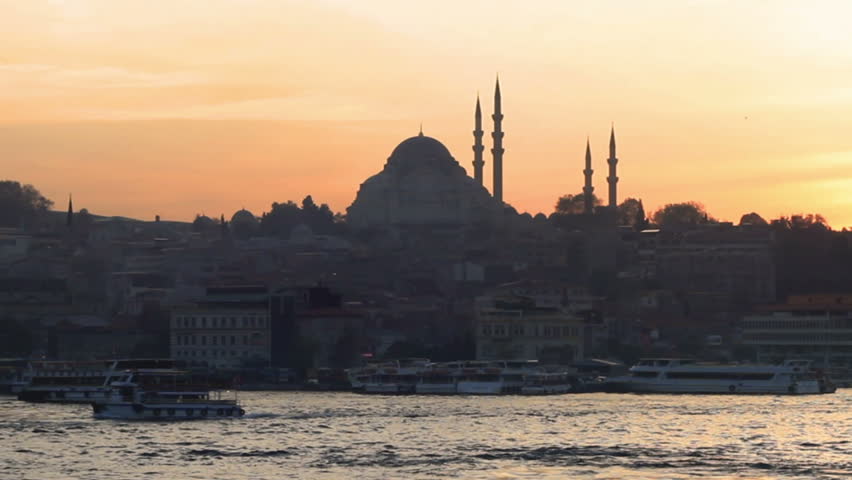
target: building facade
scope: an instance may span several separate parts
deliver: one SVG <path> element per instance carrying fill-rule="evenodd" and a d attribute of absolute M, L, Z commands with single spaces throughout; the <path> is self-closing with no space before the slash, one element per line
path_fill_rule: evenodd
<path fill-rule="evenodd" d="M 272 322 L 270 318 L 269 295 L 264 287 L 233 287 L 228 288 L 208 288 L 206 296 L 194 304 L 175 308 L 172 312 L 170 320 L 170 354 L 173 359 L 180 360 L 191 366 L 221 369 L 270 366 L 272 350 L 271 334 Z"/>
<path fill-rule="evenodd" d="M 538 306 L 532 298 L 518 296 L 503 295 L 492 297 L 482 297 L 478 300 L 475 330 L 476 356 L 478 360 L 537 359 L 545 363 L 570 363 L 583 358 L 583 339 L 584 327 L 582 319 L 557 306 Z"/>
<path fill-rule="evenodd" d="M 266 308 L 229 308 L 200 306 L 187 309 L 177 309 L 172 313 L 170 351 L 172 358 L 185 361 L 188 365 L 223 369 L 240 368 L 248 364 L 268 364 L 270 359 L 269 320 Z"/>
<path fill-rule="evenodd" d="M 742 343 L 755 348 L 759 361 L 768 362 L 778 362 L 792 358 L 808 358 L 824 368 L 830 369 L 835 376 L 845 377 L 846 382 L 852 380 L 852 301 L 852 295 L 801 295 L 791 296 L 785 304 L 768 306 L 743 318 L 741 326 L 742 330 Z"/>

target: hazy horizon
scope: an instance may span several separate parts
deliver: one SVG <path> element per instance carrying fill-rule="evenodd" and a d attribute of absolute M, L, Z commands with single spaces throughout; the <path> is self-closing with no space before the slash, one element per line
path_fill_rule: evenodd
<path fill-rule="evenodd" d="M 852 147 L 845 138 L 852 97 L 852 33 L 844 26 L 851 9 L 846 3 L 781 1 L 764 4 L 723 1 L 606 2 L 590 4 L 541 0 L 533 9 L 509 2 L 432 2 L 429 7 L 393 2 L 298 1 L 140 2 L 1 1 L 7 16 L 0 59 L 0 108 L 0 154 L 4 159 L 4 177 L 35 185 L 61 208 L 73 192 L 75 207 L 106 215 L 191 221 L 196 214 L 229 216 L 243 206 L 258 215 L 274 202 L 299 201 L 307 195 L 344 213 L 362 182 L 381 169 L 394 146 L 420 129 L 443 142 L 471 175 L 473 114 L 477 91 L 483 102 L 486 186 L 491 187 L 490 133 L 494 76 L 500 74 L 505 120 L 504 199 L 520 211 L 550 214 L 559 195 L 581 192 L 585 136 L 591 136 L 595 193 L 605 197 L 607 139 L 614 121 L 618 143 L 619 198 L 640 197 L 649 213 L 666 203 L 697 200 L 716 218 L 737 222 L 742 214 L 755 211 L 767 219 L 798 213 L 822 213 L 834 228 L 852 226 L 847 187 L 852 183 Z"/>

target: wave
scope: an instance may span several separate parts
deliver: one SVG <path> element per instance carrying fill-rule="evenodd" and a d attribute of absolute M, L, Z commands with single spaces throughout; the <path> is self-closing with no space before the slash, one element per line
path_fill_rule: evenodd
<path fill-rule="evenodd" d="M 196 449 L 186 452 L 185 456 L 196 457 L 277 457 L 294 455 L 295 453 L 285 449 L 275 450 L 259 450 L 237 451 L 229 451 L 207 448 L 205 449 Z"/>

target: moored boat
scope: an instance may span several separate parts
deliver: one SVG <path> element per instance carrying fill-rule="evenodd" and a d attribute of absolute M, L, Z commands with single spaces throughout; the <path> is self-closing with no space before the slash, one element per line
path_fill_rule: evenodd
<path fill-rule="evenodd" d="M 809 360 L 789 360 L 780 365 L 698 363 L 690 359 L 644 359 L 631 368 L 629 375 L 607 379 L 607 391 L 618 392 L 676 393 L 774 394 L 809 394 L 832 393 L 836 388 L 828 378 L 811 369 Z"/>
<path fill-rule="evenodd" d="M 570 393 L 573 389 L 570 376 L 564 372 L 537 372 L 526 376 L 520 393 L 524 395 L 546 395 Z"/>
<path fill-rule="evenodd" d="M 558 394 L 576 390 L 571 386 L 577 381 L 575 372 L 562 367 L 541 367 L 536 360 L 478 361 L 459 361 L 443 363 L 432 363 L 424 360 L 415 364 L 411 363 L 391 362 L 354 369 L 349 372 L 354 390 L 366 393 L 393 394 L 486 395 L 521 394 Z"/>
<path fill-rule="evenodd" d="M 70 403 L 88 403 L 106 399 L 110 393 L 110 385 L 124 370 L 132 368 L 169 368 L 175 366 L 171 359 L 123 359 L 119 360 L 85 361 L 32 361 L 21 376 L 21 381 L 12 387 L 19 400 L 35 402 Z"/>

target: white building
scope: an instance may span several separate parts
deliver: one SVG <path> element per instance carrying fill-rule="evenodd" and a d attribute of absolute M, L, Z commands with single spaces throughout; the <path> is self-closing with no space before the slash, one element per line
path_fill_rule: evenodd
<path fill-rule="evenodd" d="M 834 375 L 849 377 L 852 367 L 852 295 L 799 295 L 788 298 L 788 303 L 766 307 L 755 313 L 744 317 L 742 321 L 742 344 L 755 347 L 759 360 L 766 362 L 778 362 L 792 358 L 808 358 L 814 360 L 816 364 L 831 370 Z"/>
<path fill-rule="evenodd" d="M 240 368 L 248 363 L 254 365 L 269 364 L 271 356 L 270 345 L 270 322 L 267 306 L 244 306 L 199 305 L 193 307 L 179 308 L 172 312 L 170 335 L 170 352 L 172 358 L 185 361 L 192 366 L 203 366 L 222 369 Z"/>
<path fill-rule="evenodd" d="M 548 295 L 542 297 L 548 305 L 539 305 L 533 298 L 514 295 L 499 295 L 478 298 L 475 334 L 477 359 L 484 360 L 523 359 L 538 359 L 547 363 L 568 363 L 582 359 L 584 350 L 584 327 L 583 320 L 564 309 L 547 301 Z"/>

